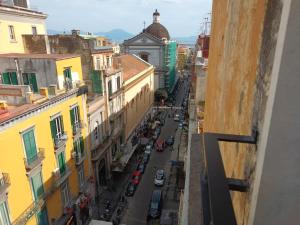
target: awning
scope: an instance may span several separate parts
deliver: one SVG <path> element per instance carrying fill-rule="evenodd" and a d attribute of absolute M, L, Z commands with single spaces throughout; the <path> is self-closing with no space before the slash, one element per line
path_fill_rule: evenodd
<path fill-rule="evenodd" d="M 132 146 L 131 144 L 127 144 L 129 145 L 125 146 L 124 153 L 121 157 L 118 162 L 116 162 L 114 167 L 113 167 L 112 171 L 117 172 L 123 172 L 123 171 L 127 164 L 134 152 L 138 145 Z"/>

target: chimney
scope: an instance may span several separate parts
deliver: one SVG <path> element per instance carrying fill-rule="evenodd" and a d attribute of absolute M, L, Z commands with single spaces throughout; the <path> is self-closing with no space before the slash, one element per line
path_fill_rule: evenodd
<path fill-rule="evenodd" d="M 48 97 L 49 96 L 48 92 L 48 88 L 46 87 L 41 87 L 40 90 L 40 95 L 45 96 L 43 97 Z"/>
<path fill-rule="evenodd" d="M 8 108 L 7 102 L 4 100 L 0 100 L 0 109 L 3 110 L 7 110 Z"/>
<path fill-rule="evenodd" d="M 75 36 L 80 35 L 80 30 L 72 29 L 74 30 L 71 30 L 72 35 L 74 35 Z"/>
<path fill-rule="evenodd" d="M 57 85 L 53 84 L 55 85 L 49 85 L 48 89 L 49 95 L 57 95 Z"/>
<path fill-rule="evenodd" d="M 33 101 L 33 92 L 29 91 L 30 92 L 26 92 L 25 96 L 26 100 L 26 104 L 27 103 L 31 104 Z"/>

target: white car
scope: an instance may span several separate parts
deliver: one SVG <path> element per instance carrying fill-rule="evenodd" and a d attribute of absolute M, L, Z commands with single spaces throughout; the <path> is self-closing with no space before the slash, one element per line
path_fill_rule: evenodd
<path fill-rule="evenodd" d="M 147 154 L 149 154 L 150 156 L 152 149 L 151 145 L 147 145 L 145 148 L 145 149 L 144 153 Z"/>
<path fill-rule="evenodd" d="M 175 114 L 174 119 L 174 121 L 178 122 L 180 119 L 180 118 L 179 114 Z"/>
<path fill-rule="evenodd" d="M 165 178 L 165 174 L 164 170 L 160 169 L 158 170 L 157 170 L 154 181 L 154 184 L 157 186 L 163 186 L 164 184 Z"/>

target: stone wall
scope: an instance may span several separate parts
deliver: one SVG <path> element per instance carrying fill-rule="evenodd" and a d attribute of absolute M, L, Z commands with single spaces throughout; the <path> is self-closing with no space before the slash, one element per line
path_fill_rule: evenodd
<path fill-rule="evenodd" d="M 278 28 L 281 11 L 280 0 L 249 0 L 245 1 L 239 0 L 226 0 L 222 1 L 214 1 L 213 8 L 212 27 L 206 97 L 204 130 L 207 132 L 228 133 L 236 134 L 251 135 L 252 128 L 260 130 L 260 126 L 264 119 L 265 103 L 267 96 L 270 77 L 270 72 L 272 68 L 274 53 L 271 49 L 275 48 Z M 220 143 L 221 152 L 227 177 L 250 180 L 250 190 L 246 193 L 232 192 L 232 196 L 233 204 L 238 224 L 243 225 L 248 224 L 249 211 L 253 185 L 257 181 L 253 180 L 256 167 L 256 155 L 258 151 L 254 145 L 239 144 L 233 143 Z"/>

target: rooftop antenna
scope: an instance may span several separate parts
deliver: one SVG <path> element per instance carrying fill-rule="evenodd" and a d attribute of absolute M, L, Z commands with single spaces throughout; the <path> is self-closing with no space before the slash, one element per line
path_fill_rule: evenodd
<path fill-rule="evenodd" d="M 144 25 L 144 29 L 145 31 L 145 26 L 146 22 L 144 20 L 143 25 Z"/>

